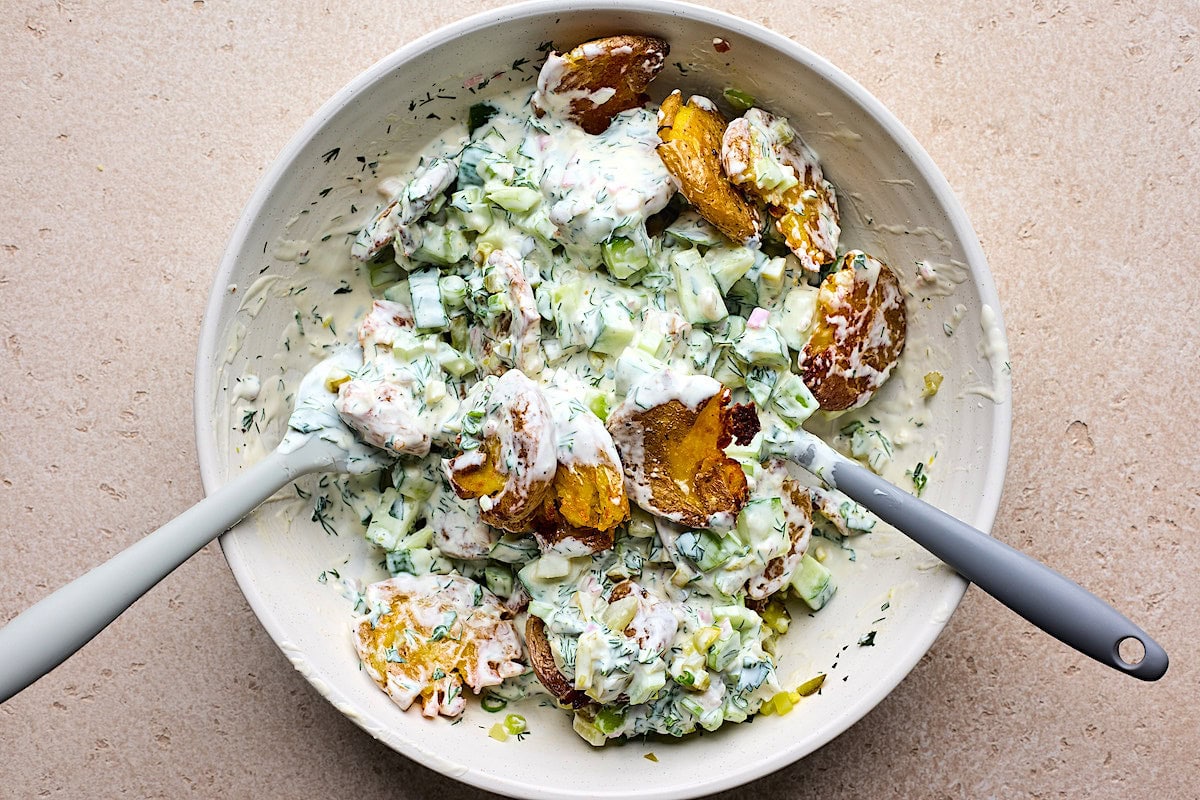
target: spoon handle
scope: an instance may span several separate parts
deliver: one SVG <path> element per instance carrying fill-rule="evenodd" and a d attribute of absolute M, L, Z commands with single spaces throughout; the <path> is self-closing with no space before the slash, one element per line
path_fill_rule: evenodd
<path fill-rule="evenodd" d="M 967 579 L 1036 626 L 1087 656 L 1111 667 L 1145 681 L 1159 680 L 1168 668 L 1168 655 L 1162 647 L 1139 627 L 1095 595 L 1040 562 L 898 488 L 863 467 L 840 455 L 814 437 L 803 436 L 784 454 L 818 476 L 902 532 Z M 1145 654 L 1136 664 L 1123 659 L 1118 648 L 1127 638 L 1139 641 Z"/>
<path fill-rule="evenodd" d="M 234 525 L 267 498 L 301 474 L 321 468 L 329 459 L 315 459 L 303 449 L 284 454 L 277 450 L 186 511 L 108 560 L 39 601 L 0 628 L 0 704 L 17 694 L 77 651 L 163 578 L 218 535 Z"/>

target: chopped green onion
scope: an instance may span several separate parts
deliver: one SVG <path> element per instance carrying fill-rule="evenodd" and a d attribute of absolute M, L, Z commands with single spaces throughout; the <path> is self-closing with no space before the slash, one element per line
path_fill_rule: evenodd
<path fill-rule="evenodd" d="M 486 711 L 490 713 L 494 713 L 504 709 L 507 705 L 507 700 L 490 693 L 482 696 L 480 703 L 481 707 Z"/>
<path fill-rule="evenodd" d="M 740 112 L 744 112 L 755 106 L 756 102 L 755 98 L 747 93 L 734 88 L 726 88 L 723 93 L 726 100 L 732 108 Z"/>

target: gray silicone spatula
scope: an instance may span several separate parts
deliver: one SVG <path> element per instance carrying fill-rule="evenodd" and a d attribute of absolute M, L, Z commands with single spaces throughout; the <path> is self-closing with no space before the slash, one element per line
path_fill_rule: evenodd
<path fill-rule="evenodd" d="M 289 421 L 289 431 L 277 449 L 213 494 L 120 553 L 36 603 L 0 629 L 0 704 L 12 697 L 72 655 L 163 578 L 222 532 L 230 528 L 274 493 L 303 474 L 321 471 L 368 472 L 385 464 L 379 452 L 357 441 L 332 408 L 334 395 L 325 389 L 325 379 L 333 370 L 350 370 L 362 364 L 361 350 L 346 348 L 325 359 L 306 375 L 297 394 L 296 407 Z"/>
<path fill-rule="evenodd" d="M 817 437 L 801 429 L 787 440 L 767 444 L 774 454 L 795 462 L 908 536 L 968 580 L 1047 633 L 1097 661 L 1142 680 L 1153 681 L 1161 678 L 1168 668 L 1168 654 L 1153 638 L 1107 603 L 1049 567 L 907 493 L 833 450 Z M 1119 652 L 1128 639 L 1140 643 L 1144 656 L 1127 660 Z"/>

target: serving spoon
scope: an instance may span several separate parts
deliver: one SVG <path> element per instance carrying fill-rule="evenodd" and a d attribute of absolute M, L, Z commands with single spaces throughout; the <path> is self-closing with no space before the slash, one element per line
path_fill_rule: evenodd
<path fill-rule="evenodd" d="M 348 372 L 362 365 L 362 351 L 353 346 L 338 350 L 310 370 L 301 381 L 287 435 L 273 452 L 188 510 L 108 560 L 39 601 L 0 629 L 0 704 L 42 677 L 87 643 L 151 588 L 222 532 L 229 529 L 277 491 L 304 474 L 322 471 L 361 473 L 376 470 L 388 463 L 381 452 L 358 441 L 333 408 L 334 395 L 325 388 L 326 379 L 339 371 Z"/>
<path fill-rule="evenodd" d="M 908 536 L 962 576 L 1030 622 L 1074 649 L 1108 666 L 1145 681 L 1159 680 L 1169 667 L 1166 650 L 1140 628 L 1100 598 L 1044 564 L 902 490 L 839 453 L 816 436 L 802 429 L 776 440 L 768 440 L 766 447 L 772 454 L 794 462 Z M 1122 648 L 1131 653 L 1128 660 L 1122 655 Z M 1131 654 L 1140 646 L 1141 658 Z"/>
<path fill-rule="evenodd" d="M 219 534 L 229 529 L 274 493 L 302 475 L 319 471 L 367 473 L 389 463 L 384 454 L 360 441 L 338 416 L 325 380 L 337 371 L 348 372 L 362 364 L 362 350 L 347 346 L 315 366 L 302 380 L 287 434 L 275 450 L 220 489 L 130 547 L 27 609 L 0 630 L 0 704 L 17 694 L 77 651 L 163 578 Z M 1160 679 L 1169 665 L 1166 651 L 1140 628 L 1096 596 L 1045 565 L 903 491 L 833 450 L 816 436 L 801 429 L 765 446 L 774 455 L 793 461 L 877 515 L 1024 618 L 1066 644 L 1108 666 L 1147 681 Z M 1123 659 L 1119 648 L 1132 638 L 1145 650 L 1141 659 Z"/>

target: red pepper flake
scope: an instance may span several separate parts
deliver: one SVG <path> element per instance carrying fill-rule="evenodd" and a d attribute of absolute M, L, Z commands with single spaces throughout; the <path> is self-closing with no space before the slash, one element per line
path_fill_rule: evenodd
<path fill-rule="evenodd" d="M 712 44 L 715 51 L 719 53 L 727 53 L 731 48 L 730 43 L 722 38 L 717 37 L 712 40 Z"/>

